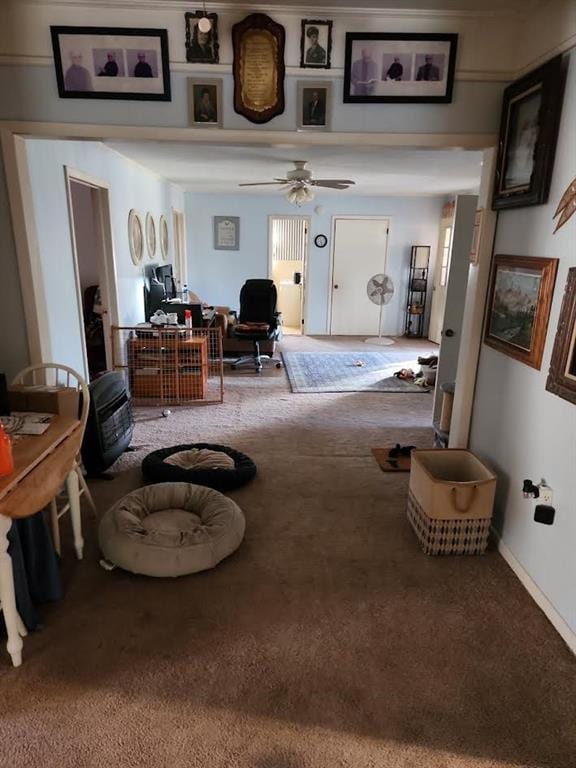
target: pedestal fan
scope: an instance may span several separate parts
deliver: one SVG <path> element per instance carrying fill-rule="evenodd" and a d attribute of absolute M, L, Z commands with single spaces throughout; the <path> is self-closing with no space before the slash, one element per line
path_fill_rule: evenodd
<path fill-rule="evenodd" d="M 372 302 L 380 307 L 378 327 L 378 337 L 365 339 L 365 343 L 384 346 L 390 345 L 394 344 L 394 340 L 387 337 L 382 336 L 383 314 L 383 307 L 390 302 L 394 294 L 394 285 L 392 280 L 389 276 L 379 273 L 371 277 L 367 284 L 367 296 Z"/>

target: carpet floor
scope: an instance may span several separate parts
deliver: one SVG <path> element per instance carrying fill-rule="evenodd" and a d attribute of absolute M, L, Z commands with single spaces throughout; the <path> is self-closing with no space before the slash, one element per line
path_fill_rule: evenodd
<path fill-rule="evenodd" d="M 213 571 L 173 580 L 153 580 L 118 571 L 104 572 L 98 565 L 94 520 L 85 512 L 86 554 L 82 563 L 74 559 L 68 520 L 63 524 L 65 599 L 44 609 L 45 629 L 25 639 L 23 667 L 14 670 L 4 652 L 0 656 L 0 763 L 11 768 L 134 768 L 574 768 L 576 752 L 576 661 L 496 551 L 481 557 L 430 558 L 421 553 L 405 517 L 407 474 L 383 474 L 371 454 L 371 447 L 399 442 L 430 446 L 430 396 L 372 393 L 291 395 L 284 372 L 272 368 L 258 377 L 248 369 L 227 376 L 224 405 L 177 410 L 164 420 L 157 409 L 138 410 L 134 453 L 125 454 L 114 468 L 115 479 L 91 483 L 100 509 L 141 483 L 138 465 L 146 452 L 160 446 L 199 440 L 229 444 L 254 457 L 260 471 L 255 481 L 232 494 L 248 518 L 246 538 L 238 551 Z M 347 349 L 354 345 L 293 338 L 282 342 L 290 349 Z"/>

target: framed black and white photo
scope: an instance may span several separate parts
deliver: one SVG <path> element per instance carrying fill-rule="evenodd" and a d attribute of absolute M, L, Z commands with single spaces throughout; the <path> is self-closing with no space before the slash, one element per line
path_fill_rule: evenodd
<path fill-rule="evenodd" d="M 189 125 L 197 127 L 222 127 L 222 79 L 198 78 L 188 78 L 189 120 Z"/>
<path fill-rule="evenodd" d="M 214 234 L 214 250 L 239 250 L 240 222 L 239 217 L 231 216 L 213 216 Z"/>
<path fill-rule="evenodd" d="M 331 91 L 332 85 L 330 81 L 304 81 L 297 82 L 298 100 L 298 117 L 297 126 L 299 130 L 329 130 L 330 126 L 331 98 Z"/>
<path fill-rule="evenodd" d="M 332 21 L 303 19 L 301 23 L 301 55 L 300 68 L 322 68 L 329 69 L 331 65 L 332 33 Z"/>
<path fill-rule="evenodd" d="M 215 64 L 219 63 L 218 22 L 218 17 L 216 13 L 206 13 L 202 11 L 185 13 L 186 33 L 185 39 L 186 51 L 186 60 L 190 63 L 204 63 Z M 202 18 L 206 18 L 212 23 L 209 31 L 203 32 L 199 27 L 199 23 Z"/>
<path fill-rule="evenodd" d="M 51 33 L 58 89 L 60 98 L 82 98 L 171 101 L 168 44 L 167 31 L 162 29 L 137 29 L 127 28 L 51 26 Z"/>
<path fill-rule="evenodd" d="M 458 34 L 348 33 L 347 33 L 345 52 L 344 103 L 448 103 L 452 100 Z"/>
<path fill-rule="evenodd" d="M 504 92 L 498 151 L 498 156 L 492 205 L 494 210 L 542 204 L 547 202 L 551 182 L 558 131 L 561 113 L 564 82 L 565 75 L 561 56 L 558 56 L 508 86 Z"/>

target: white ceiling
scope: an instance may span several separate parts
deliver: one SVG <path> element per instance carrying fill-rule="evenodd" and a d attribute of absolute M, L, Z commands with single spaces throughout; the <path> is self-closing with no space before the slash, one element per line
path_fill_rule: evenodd
<path fill-rule="evenodd" d="M 112 149 L 191 191 L 213 193 L 267 194 L 274 191 L 274 187 L 238 188 L 239 182 L 262 182 L 285 177 L 285 173 L 292 168 L 291 160 L 300 159 L 309 161 L 309 167 L 316 178 L 349 178 L 357 182 L 345 194 L 362 195 L 440 195 L 457 192 L 476 191 L 479 184 L 482 156 L 481 152 L 457 150 L 416 150 L 370 147 L 291 147 L 202 145 L 185 142 L 151 141 L 114 141 L 105 143 Z M 333 190 L 323 190 L 322 194 L 343 194 Z"/>

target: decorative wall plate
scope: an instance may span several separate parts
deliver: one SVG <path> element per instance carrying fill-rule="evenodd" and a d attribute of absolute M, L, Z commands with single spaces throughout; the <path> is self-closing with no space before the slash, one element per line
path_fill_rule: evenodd
<path fill-rule="evenodd" d="M 168 226 L 166 218 L 164 215 L 161 215 L 159 221 L 159 232 L 160 248 L 161 256 L 164 261 L 168 261 L 169 243 L 169 237 Z"/>
<path fill-rule="evenodd" d="M 135 209 L 131 209 L 128 218 L 128 234 L 130 254 L 133 262 L 135 265 L 139 265 L 142 261 L 143 257 L 143 249 L 144 241 L 142 223 L 140 216 Z"/>
<path fill-rule="evenodd" d="M 152 260 L 155 256 L 157 243 L 156 240 L 156 229 L 154 219 L 151 213 L 149 211 L 146 215 L 146 241 L 149 258 Z"/>

